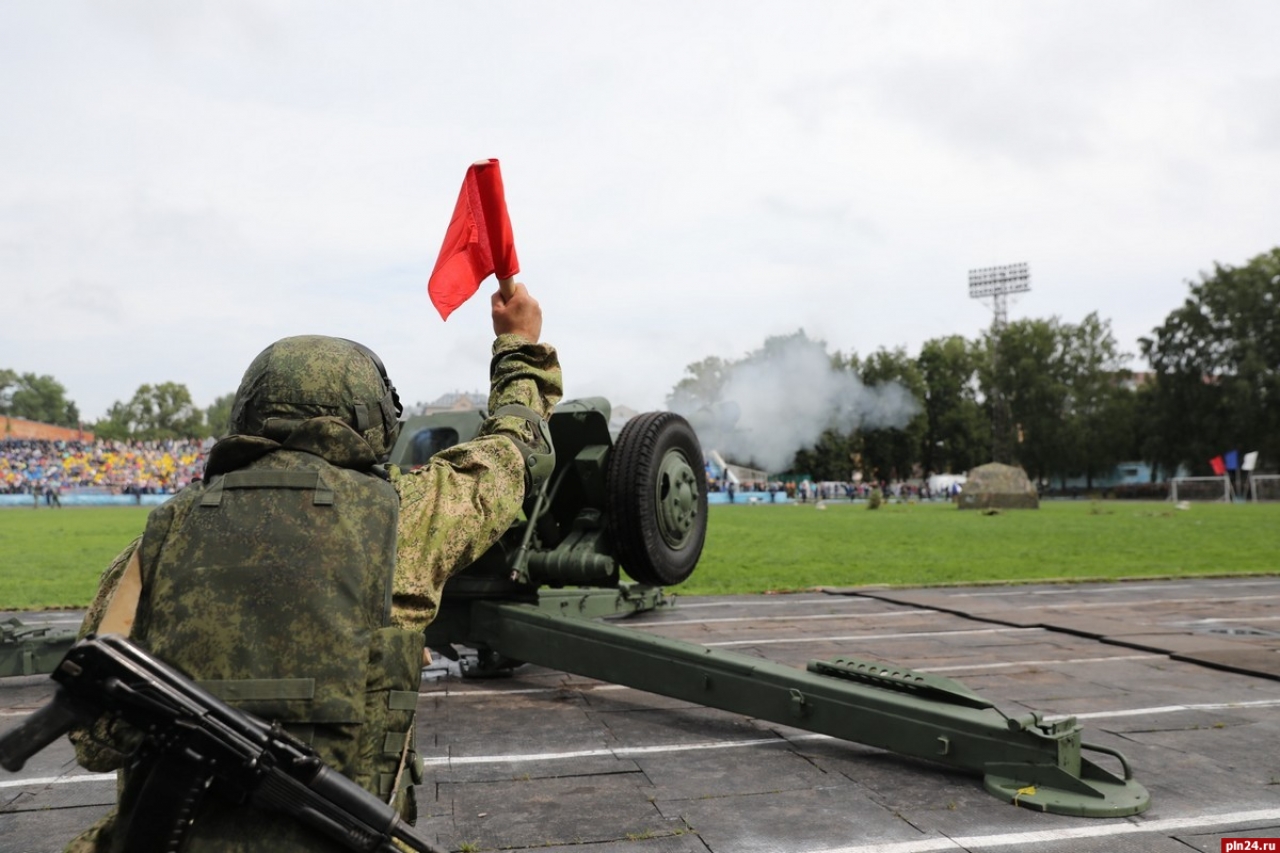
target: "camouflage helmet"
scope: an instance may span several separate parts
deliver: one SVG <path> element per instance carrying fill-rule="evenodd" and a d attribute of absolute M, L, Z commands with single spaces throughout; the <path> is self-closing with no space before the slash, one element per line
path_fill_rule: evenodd
<path fill-rule="evenodd" d="M 364 438 L 382 462 L 388 458 L 398 435 L 402 408 L 395 389 L 377 355 L 367 347 L 347 339 L 314 335 L 283 338 L 264 349 L 247 368 L 232 404 L 230 427 L 233 434 L 261 436 L 282 440 L 303 421 L 322 416 L 338 417 Z"/>

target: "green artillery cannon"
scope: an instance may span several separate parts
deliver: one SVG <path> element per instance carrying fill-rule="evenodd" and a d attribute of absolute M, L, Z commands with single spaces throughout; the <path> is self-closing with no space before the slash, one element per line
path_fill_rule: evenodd
<path fill-rule="evenodd" d="M 49 625 L 27 625 L 14 616 L 0 623 L 0 677 L 18 676 L 51 673 L 75 641 L 77 632 L 73 629 L 56 627 Z"/>
<path fill-rule="evenodd" d="M 526 502 L 524 515 L 491 550 L 448 582 L 439 615 L 426 631 L 427 645 L 457 659 L 456 645 L 477 649 L 478 657 L 463 673 L 475 676 L 503 674 L 522 663 L 532 663 L 877 747 L 982 775 L 988 792 L 1024 807 L 1076 816 L 1113 817 L 1140 813 L 1151 801 L 1120 752 L 1082 742 L 1082 728 L 1073 717 L 1049 722 L 1037 713 L 1011 717 L 955 680 L 888 664 L 848 657 L 809 663 L 806 670 L 635 631 L 600 621 L 597 617 L 632 614 L 668 605 L 661 588 L 683 582 L 694 570 L 705 538 L 707 519 L 704 466 L 696 433 L 682 417 L 665 411 L 633 417 L 613 441 L 609 429 L 610 405 L 601 398 L 562 403 L 549 420 L 558 464 L 543 490 Z M 393 461 L 407 469 L 425 462 L 432 453 L 475 436 L 483 418 L 479 412 L 455 412 L 409 419 L 393 453 Z M 1120 776 L 1084 757 L 1083 752 L 1106 754 L 1120 767 Z M 622 582 L 622 568 L 636 583 Z"/>

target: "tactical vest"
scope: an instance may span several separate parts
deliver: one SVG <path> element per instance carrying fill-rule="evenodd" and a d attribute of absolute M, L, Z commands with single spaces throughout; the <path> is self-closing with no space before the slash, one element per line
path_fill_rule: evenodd
<path fill-rule="evenodd" d="M 216 476 L 166 514 L 152 514 L 141 547 L 144 593 L 139 609 L 140 638 L 153 653 L 190 674 L 204 688 L 231 705 L 283 726 L 312 745 L 326 762 L 388 802 L 399 796 L 403 812 L 412 812 L 411 779 L 418 780 L 411 743 L 424 642 L 421 633 L 389 627 L 399 500 L 393 485 L 373 474 L 335 465 L 315 453 L 291 448 L 291 440 L 240 468 Z M 191 831 L 185 850 L 326 850 L 326 843 L 283 818 L 206 797 Z M 136 780 L 130 778 L 120 800 L 122 818 L 137 801 Z"/>

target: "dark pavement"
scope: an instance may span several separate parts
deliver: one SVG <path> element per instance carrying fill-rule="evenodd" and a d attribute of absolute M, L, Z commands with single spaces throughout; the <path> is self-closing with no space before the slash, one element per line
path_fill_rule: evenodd
<path fill-rule="evenodd" d="M 418 791 L 422 828 L 449 849 L 673 853 L 678 850 L 723 853 L 928 853 L 932 851 L 1218 851 L 1223 837 L 1280 837 L 1280 578 L 1265 578 L 898 590 L 864 588 L 775 596 L 679 599 L 676 607 L 625 621 L 637 629 L 793 664 L 845 655 L 884 660 L 957 678 L 1012 715 L 1028 710 L 1080 718 L 1088 741 L 1122 750 L 1152 797 L 1151 809 L 1135 817 L 1103 819 L 1056 816 L 1014 807 L 985 793 L 980 779 L 866 747 L 550 670 L 522 666 L 511 679 L 472 682 L 435 668 L 420 697 L 419 745 L 427 761 L 426 779 Z M 0 774 L 0 853 L 55 852 L 114 801 L 114 780 L 79 771 L 63 741 L 37 756 L 21 774 Z M 14 724 L 49 697 L 52 683 L 42 676 L 0 680 L 0 729 Z"/>

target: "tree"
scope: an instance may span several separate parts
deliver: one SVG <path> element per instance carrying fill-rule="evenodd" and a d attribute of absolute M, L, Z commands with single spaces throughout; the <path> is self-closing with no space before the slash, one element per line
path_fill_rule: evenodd
<path fill-rule="evenodd" d="M 1161 395 L 1166 389 L 1158 390 L 1156 381 L 1139 384 L 1133 398 L 1133 422 L 1136 434 L 1134 444 L 1136 451 L 1134 457 L 1148 462 L 1150 469 L 1150 482 L 1157 482 L 1175 475 L 1178 467 L 1178 453 L 1175 439 L 1178 434 L 1177 424 L 1166 424 L 1167 414 Z"/>
<path fill-rule="evenodd" d="M 864 473 L 878 479 L 902 479 L 912 476 L 915 467 L 920 460 L 921 445 L 927 429 L 927 416 L 917 403 L 912 406 L 907 417 L 895 419 L 894 424 L 862 430 L 862 460 Z M 867 387 L 886 386 L 895 383 L 903 387 L 917 401 L 925 396 L 926 386 L 918 364 L 907 356 L 905 349 L 900 347 L 892 350 L 880 349 L 861 362 L 861 380 Z"/>
<path fill-rule="evenodd" d="M 861 446 L 861 442 L 856 433 L 833 428 L 824 430 L 812 446 L 800 449 L 795 454 L 791 467 L 793 471 L 809 473 L 815 481 L 833 481 L 842 482 L 848 480 L 854 467 L 854 459 Z"/>
<path fill-rule="evenodd" d="M 732 461 L 776 473 L 791 469 L 842 480 L 850 476 L 855 433 L 861 430 L 905 425 L 920 408 L 899 382 L 869 389 L 857 375 L 858 358 L 830 354 L 825 343 L 798 332 L 767 338 L 760 348 L 735 361 L 712 356 L 689 366 L 685 376 L 667 398 L 672 409 L 688 416 L 707 450 L 716 449 Z M 909 362 L 899 370 L 884 370 L 887 379 L 911 369 Z M 808 451 L 796 462 L 796 452 Z"/>
<path fill-rule="evenodd" d="M 925 475 L 940 473 L 962 473 L 991 459 L 991 420 L 984 412 L 978 381 L 979 368 L 986 362 L 987 356 L 981 344 L 956 335 L 924 342 L 917 363 L 923 385 L 925 426 L 920 456 Z"/>
<path fill-rule="evenodd" d="M 220 438 L 230 433 L 230 425 L 232 405 L 235 398 L 235 391 L 216 398 L 213 404 L 205 409 L 205 421 L 210 435 L 216 438 Z"/>
<path fill-rule="evenodd" d="M 1094 311 L 1078 325 L 1060 326 L 1063 378 L 1067 390 L 1065 434 L 1067 453 L 1063 463 L 1070 473 L 1085 473 L 1087 488 L 1092 488 L 1094 476 L 1110 470 L 1131 455 L 1133 447 L 1133 408 L 1132 393 L 1123 382 L 1129 378 L 1129 372 L 1123 366 L 1129 356 L 1119 350 L 1108 321 L 1102 321 Z"/>
<path fill-rule="evenodd" d="M 11 370 L 0 370 L 0 411 L 8 415 L 48 424 L 71 427 L 79 426 L 79 412 L 74 402 L 67 399 L 65 387 L 51 376 L 26 373 L 19 375 Z"/>
<path fill-rule="evenodd" d="M 1155 375 L 1147 410 L 1164 441 L 1145 444 L 1151 460 L 1171 470 L 1181 462 L 1197 473 L 1208 473 L 1208 459 L 1231 449 L 1259 451 L 1261 464 L 1274 468 L 1280 459 L 1280 247 L 1236 267 L 1215 264 L 1212 274 L 1201 273 L 1200 282 L 1190 283 L 1190 296 L 1139 344 Z"/>
<path fill-rule="evenodd" d="M 690 413 L 719 402 L 732 363 L 715 356 L 710 356 L 699 361 L 688 365 L 685 369 L 687 375 L 680 380 L 667 397 L 667 404 L 672 411 Z"/>
<path fill-rule="evenodd" d="M 12 394 L 18 381 L 18 375 L 13 370 L 7 369 L 0 369 L 0 415 L 9 415 L 12 402 Z"/>
<path fill-rule="evenodd" d="M 155 385 L 143 384 L 128 403 L 116 402 L 109 409 L 106 418 L 95 425 L 95 432 L 103 438 L 153 440 L 173 438 L 196 438 L 208 436 L 209 431 L 204 422 L 204 414 L 192 404 L 190 393 L 184 384 L 166 382 Z"/>
<path fill-rule="evenodd" d="M 1009 323 L 995 335 L 987 333 L 986 346 L 997 350 L 994 362 L 988 361 L 980 372 L 982 388 L 990 412 L 990 402 L 1002 396 L 1008 402 L 1015 431 L 1014 458 L 1035 482 L 1045 482 L 1053 473 L 1065 473 L 1069 466 L 1064 419 L 1067 409 L 1068 388 L 1064 379 L 1065 370 L 1064 333 L 1057 317 L 1046 320 L 1020 320 Z"/>

